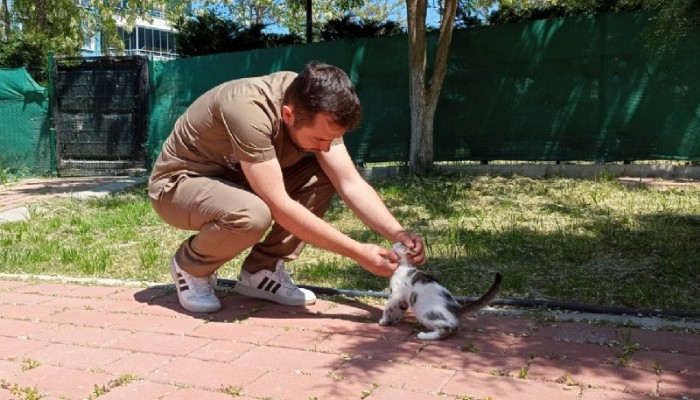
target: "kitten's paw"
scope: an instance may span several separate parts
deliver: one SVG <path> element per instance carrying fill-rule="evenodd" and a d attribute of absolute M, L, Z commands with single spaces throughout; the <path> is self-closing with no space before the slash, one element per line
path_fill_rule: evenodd
<path fill-rule="evenodd" d="M 396 325 L 399 321 L 397 320 L 392 320 L 384 318 L 383 318 L 379 320 L 379 325 L 384 326 Z"/>
<path fill-rule="evenodd" d="M 420 332 L 415 336 L 420 340 L 429 341 L 433 340 L 437 340 L 441 339 L 437 334 L 436 332 Z"/>

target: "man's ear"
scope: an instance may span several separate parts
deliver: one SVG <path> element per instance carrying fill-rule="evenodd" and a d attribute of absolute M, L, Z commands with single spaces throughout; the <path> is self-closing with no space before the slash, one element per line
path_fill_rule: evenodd
<path fill-rule="evenodd" d="M 294 115 L 292 107 L 288 105 L 283 105 L 282 108 L 282 118 L 285 123 L 289 126 L 293 126 L 294 124 Z"/>

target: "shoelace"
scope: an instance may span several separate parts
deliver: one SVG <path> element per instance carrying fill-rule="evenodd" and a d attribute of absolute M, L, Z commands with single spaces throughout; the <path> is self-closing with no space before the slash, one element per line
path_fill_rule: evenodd
<path fill-rule="evenodd" d="M 212 281 L 212 277 L 201 278 L 190 275 L 189 277 L 190 279 L 191 285 L 190 289 L 194 291 L 196 295 L 211 295 L 213 292 Z"/>
<path fill-rule="evenodd" d="M 291 277 L 288 272 L 284 269 L 284 264 L 285 263 L 281 262 L 277 264 L 278 269 L 274 272 L 273 276 L 275 276 L 277 281 L 280 282 L 288 283 L 289 284 L 294 285 L 294 283 Z"/>

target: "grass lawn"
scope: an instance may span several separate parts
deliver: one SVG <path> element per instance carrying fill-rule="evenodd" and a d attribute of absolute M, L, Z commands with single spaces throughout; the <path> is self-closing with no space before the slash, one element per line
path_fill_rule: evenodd
<path fill-rule="evenodd" d="M 427 241 L 429 262 L 426 268 L 457 295 L 474 296 L 483 292 L 492 282 L 493 272 L 500 271 L 505 276 L 500 297 L 555 300 L 631 307 L 700 310 L 700 185 L 649 188 L 639 185 L 623 185 L 615 179 L 579 180 L 556 178 L 538 180 L 516 177 L 437 175 L 425 179 L 398 177 L 374 183 L 380 194 L 404 225 L 423 234 Z M 167 265 L 177 246 L 192 233 L 177 230 L 165 225 L 153 211 L 143 188 L 96 201 L 55 200 L 30 207 L 31 220 L 0 224 L 0 272 L 9 273 L 111 278 L 145 281 L 170 282 Z M 297 282 L 310 285 L 363 290 L 386 290 L 388 281 L 371 275 L 348 259 L 308 246 L 299 260 L 288 264 Z M 340 201 L 335 200 L 326 219 L 339 229 L 357 239 L 389 246 L 387 241 L 365 228 Z M 243 254 L 226 265 L 220 272 L 222 278 L 236 279 Z"/>

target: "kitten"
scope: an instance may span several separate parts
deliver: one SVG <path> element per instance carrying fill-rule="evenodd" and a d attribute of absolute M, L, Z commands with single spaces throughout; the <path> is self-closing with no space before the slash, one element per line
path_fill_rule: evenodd
<path fill-rule="evenodd" d="M 467 313 L 473 314 L 489 304 L 495 297 L 499 290 L 502 277 L 500 273 L 496 273 L 495 281 L 487 292 L 474 302 L 466 304 L 461 304 L 442 286 L 433 277 L 411 265 L 406 258 L 411 251 L 400 243 L 395 243 L 391 249 L 402 258 L 390 281 L 391 292 L 379 324 L 384 326 L 399 323 L 405 311 L 412 306 L 416 319 L 430 331 L 418 333 L 417 338 L 423 340 L 439 340 L 444 339 L 456 332 L 460 325 L 460 316 Z"/>

